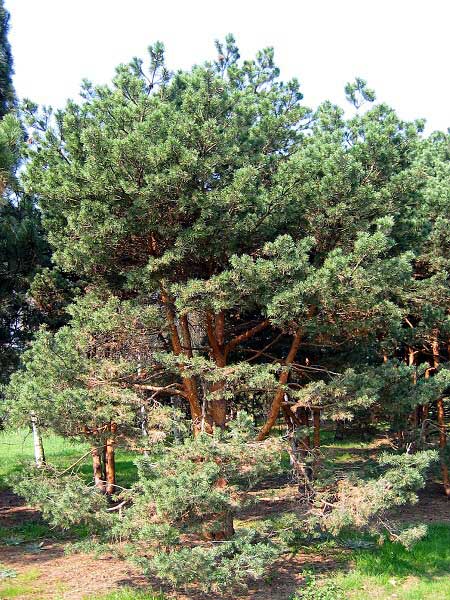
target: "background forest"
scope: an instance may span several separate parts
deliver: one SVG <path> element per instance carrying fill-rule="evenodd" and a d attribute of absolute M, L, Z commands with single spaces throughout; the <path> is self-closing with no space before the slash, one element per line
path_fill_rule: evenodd
<path fill-rule="evenodd" d="M 4 433 L 31 430 L 35 462 L 3 470 L 6 486 L 41 511 L 43 520 L 70 538 L 73 552 L 106 552 L 130 561 L 169 594 L 242 593 L 252 580 L 263 579 L 300 549 L 352 540 L 353 548 L 370 548 L 375 539 L 406 555 L 432 536 L 420 518 L 405 524 L 398 507 L 417 502 L 417 491 L 434 481 L 443 499 L 450 496 L 448 426 L 450 415 L 450 279 L 450 137 L 447 131 L 424 135 L 424 121 L 404 122 L 359 78 L 345 88 L 350 111 L 325 100 L 315 111 L 304 105 L 298 80 L 282 81 L 271 47 L 261 50 L 255 58 L 242 60 L 233 35 L 216 42 L 215 59 L 186 71 L 168 71 L 161 42 L 149 47 L 148 57 L 118 66 L 111 84 L 99 86 L 83 81 L 80 100 L 55 111 L 26 100 L 18 103 L 12 84 L 12 56 L 7 37 L 9 15 L 0 3 L 0 336 L 1 422 Z M 359 597 L 317 581 L 313 573 L 304 573 L 296 598 Z M 292 491 L 288 511 L 283 501 L 265 516 L 259 491 L 287 486 Z M 46 441 L 55 438 L 73 441 L 73 454 L 64 465 L 46 458 Z M 345 463 L 335 451 L 358 440 L 363 452 Z M 130 456 L 131 470 L 121 470 L 119 456 Z M 450 534 L 443 525 L 441 540 Z"/>

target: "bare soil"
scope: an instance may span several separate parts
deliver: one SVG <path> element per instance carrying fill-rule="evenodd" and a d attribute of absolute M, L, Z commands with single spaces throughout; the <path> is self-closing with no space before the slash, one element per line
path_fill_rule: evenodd
<path fill-rule="evenodd" d="M 64 555 L 65 540 L 42 539 L 42 550 L 38 552 L 27 550 L 26 543 L 14 546 L 0 545 L 0 563 L 22 575 L 34 572 L 32 589 L 24 594 L 13 596 L 18 600 L 82 600 L 125 587 L 163 592 L 170 598 L 181 600 L 286 600 L 301 585 L 303 569 L 312 567 L 316 570 L 327 570 L 336 566 L 335 557 L 302 553 L 277 561 L 266 579 L 251 585 L 245 593 L 229 595 L 207 594 L 196 592 L 186 594 L 175 594 L 161 586 L 158 582 L 147 579 L 133 566 L 112 556 L 103 556 L 99 558 L 84 554 Z M 256 492 L 260 501 L 258 506 L 247 508 L 238 518 L 241 523 L 253 521 L 286 511 L 298 513 L 301 518 L 301 511 L 296 500 L 296 488 L 289 481 L 277 482 L 279 488 L 261 489 Z M 392 513 L 392 517 L 408 522 L 450 522 L 450 502 L 442 492 L 441 486 L 433 483 L 420 493 L 419 504 Z M 29 522 L 40 522 L 40 513 L 26 505 L 12 492 L 0 491 L 0 526 L 7 527 Z"/>
<path fill-rule="evenodd" d="M 435 482 L 430 482 L 426 488 L 418 493 L 419 501 L 416 505 L 406 505 L 390 513 L 393 518 L 406 523 L 450 523 L 450 498 L 443 493 L 443 487 L 441 483 Z"/>
<path fill-rule="evenodd" d="M 39 574 L 33 581 L 33 587 L 37 589 L 35 598 L 74 600 L 84 598 L 103 593 L 126 586 L 141 588 L 148 586 L 148 582 L 137 570 L 125 562 L 108 557 L 94 558 L 85 554 L 64 555 L 64 541 L 57 541 L 50 539 L 42 539 L 42 551 L 27 551 L 27 544 L 12 546 L 5 545 L 0 546 L 0 563 L 17 572 L 24 575 L 31 571 Z M 3 491 L 0 494 L 0 525 L 4 527 L 22 524 L 28 522 L 40 522 L 40 512 L 26 505 L 13 492 Z M 24 598 L 33 598 L 31 593 L 24 596 L 15 596 L 19 599 Z"/>

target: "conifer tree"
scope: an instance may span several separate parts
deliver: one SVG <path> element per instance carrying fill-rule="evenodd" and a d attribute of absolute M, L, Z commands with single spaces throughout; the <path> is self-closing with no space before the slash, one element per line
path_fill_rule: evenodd
<path fill-rule="evenodd" d="M 0 119 L 12 110 L 16 103 L 15 93 L 12 81 L 13 69 L 13 62 L 11 48 L 8 40 L 8 36 L 10 21 L 10 16 L 4 5 L 4 0 L 0 0 L 0 5 Z"/>
<path fill-rule="evenodd" d="M 40 321 L 38 313 L 29 301 L 28 292 L 34 275 L 42 264 L 49 260 L 49 249 L 44 239 L 39 213 L 32 198 L 24 194 L 17 179 L 16 174 L 21 162 L 24 130 L 15 112 L 16 99 L 12 81 L 13 67 L 11 49 L 7 36 L 9 28 L 9 15 L 2 0 L 0 4 L 0 384 L 5 384 L 18 364 L 20 354 L 32 335 Z M 39 425 L 34 415 L 27 413 L 31 421 L 36 453 L 36 461 L 39 465 L 45 460 L 39 430 Z"/>
<path fill-rule="evenodd" d="M 15 175 L 21 162 L 24 131 L 18 117 L 13 111 L 16 101 L 12 80 L 13 71 L 11 50 L 7 37 L 9 26 L 9 14 L 6 10 L 2 0 L 0 7 L 0 245 L 0 382 L 5 382 L 17 364 L 18 354 L 37 323 L 37 316 L 25 297 L 33 276 L 42 260 L 47 258 L 48 249 L 43 239 L 39 216 L 32 199 L 23 194 Z"/>
<path fill-rule="evenodd" d="M 430 448 L 439 447 L 444 485 L 448 487 L 445 399 L 449 386 L 448 341 L 448 137 L 442 134 L 423 138 L 423 121 L 405 122 L 386 104 L 373 104 L 362 112 L 361 105 L 376 99 L 362 78 L 346 86 L 346 95 L 358 112 L 347 120 L 342 109 L 326 101 L 314 112 L 302 106 L 298 81 L 281 82 L 271 48 L 258 53 L 254 60 L 241 62 L 233 37 L 216 45 L 218 59 L 176 74 L 166 71 L 162 44 L 150 46 L 150 67 L 138 59 L 119 67 L 110 86 L 83 85 L 83 100 L 54 113 L 27 102 L 25 108 L 33 131 L 25 177 L 28 194 L 37 194 L 57 269 L 82 282 L 64 327 L 41 328 L 7 391 L 10 421 L 20 424 L 30 413 L 57 433 L 90 441 L 96 494 L 90 496 L 98 526 L 99 492 L 112 496 L 115 490 L 114 448 L 120 444 L 151 453 L 141 464 L 141 481 L 123 501 L 136 503 L 116 531 L 138 538 L 144 530 L 155 545 L 181 545 L 175 552 L 157 552 L 146 567 L 176 584 L 191 583 L 207 561 L 204 586 L 226 586 L 228 572 L 213 568 L 228 558 L 247 561 L 257 537 L 238 540 L 232 524 L 234 475 L 247 473 L 249 455 L 257 457 L 281 413 L 289 430 L 289 452 L 304 503 L 310 506 L 310 530 L 340 531 L 345 526 L 371 527 L 390 505 L 412 501 L 436 455 Z M 384 424 L 407 453 L 381 458 L 378 480 L 327 481 L 318 456 L 322 423 Z M 167 408 L 190 412 L 190 426 L 198 439 L 181 441 L 177 427 L 172 431 L 174 446 L 150 447 L 163 439 Z M 264 420 L 239 452 L 246 465 L 238 464 L 229 449 L 239 424 L 243 404 Z M 203 525 L 221 540 L 228 538 L 224 553 L 183 547 L 178 534 Z M 61 307 L 66 296 L 57 294 L 53 303 L 45 298 L 44 287 L 58 288 L 58 271 L 44 271 L 33 285 L 39 305 Z M 34 489 L 33 481 L 25 481 L 17 488 L 45 505 L 49 485 L 44 474 L 37 475 L 44 491 Z M 76 497 L 75 483 L 64 479 L 50 496 L 59 519 L 63 485 Z M 271 560 L 272 550 L 260 544 L 261 560 Z"/>
<path fill-rule="evenodd" d="M 232 36 L 217 44 L 218 59 L 187 72 L 167 73 L 162 44 L 150 48 L 150 69 L 139 60 L 119 67 L 111 86 L 83 85 L 84 103 L 69 102 L 63 111 L 42 113 L 30 102 L 27 107 L 34 133 L 26 179 L 29 191 L 38 194 L 56 263 L 65 271 L 82 273 L 93 287 L 103 287 L 120 300 L 129 298 L 158 308 L 160 351 L 157 362 L 140 365 L 141 382 L 162 365 L 172 373 L 177 394 L 189 403 L 194 430 L 224 428 L 230 403 L 239 394 L 258 393 L 271 409 L 260 437 L 266 436 L 282 408 L 288 420 L 309 425 L 311 414 L 315 415 L 317 443 L 320 406 L 298 406 L 292 393 L 288 400 L 299 408 L 300 418 L 284 407 L 287 392 L 303 386 L 311 347 L 345 347 L 338 357 L 330 350 L 330 361 L 337 361 L 342 374 L 348 369 L 361 374 L 382 358 L 388 347 L 395 353 L 402 342 L 412 298 L 427 289 L 416 281 L 414 258 L 427 234 L 430 217 L 423 213 L 428 179 L 424 178 L 422 122 L 402 122 L 392 108 L 380 103 L 346 121 L 340 108 L 326 102 L 314 113 L 302 107 L 298 81 L 281 83 L 271 48 L 260 52 L 255 60 L 242 63 Z M 375 97 L 361 79 L 347 86 L 348 99 L 357 107 Z M 159 386 L 161 398 L 167 396 L 166 386 Z M 370 348 L 371 358 L 367 362 L 363 348 Z M 272 353 L 261 351 L 269 343 Z"/>
<path fill-rule="evenodd" d="M 240 65 L 233 37 L 228 38 L 225 46 L 218 44 L 219 59 L 186 73 L 166 74 L 162 45 L 150 47 L 150 72 L 145 74 L 141 60 L 118 68 L 112 87 L 94 87 L 85 83 L 83 105 L 70 104 L 51 119 L 49 115 L 37 115 L 34 106 L 28 106 L 36 133 L 27 178 L 29 189 L 39 194 L 49 238 L 55 249 L 54 259 L 65 270 L 79 272 L 107 287 L 121 298 L 125 293 L 150 298 L 159 305 L 166 321 L 163 334 L 174 356 L 178 356 L 178 372 L 191 413 L 195 429 L 225 426 L 226 408 L 223 399 L 211 399 L 205 415 L 201 408 L 205 397 L 197 377 L 186 375 L 185 363 L 199 354 L 193 340 L 207 338 L 208 358 L 221 370 L 230 351 L 268 326 L 265 316 L 213 310 L 180 311 L 176 303 L 177 287 L 196 277 L 205 280 L 221 272 L 233 254 L 257 249 L 272 234 L 270 198 L 277 172 L 301 139 L 307 110 L 301 107 L 298 82 L 280 83 L 271 48 L 260 52 L 255 60 Z"/>

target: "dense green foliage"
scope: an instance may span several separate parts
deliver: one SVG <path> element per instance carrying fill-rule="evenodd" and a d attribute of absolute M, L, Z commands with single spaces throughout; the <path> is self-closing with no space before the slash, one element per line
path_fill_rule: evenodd
<path fill-rule="evenodd" d="M 13 69 L 13 62 L 11 48 L 8 39 L 9 23 L 10 17 L 8 11 L 5 9 L 3 0 L 1 0 L 0 5 L 0 119 L 12 110 L 16 102 L 15 93 L 12 81 Z"/>
<path fill-rule="evenodd" d="M 2 0 L 0 4 L 0 384 L 5 383 L 11 373 L 18 365 L 18 356 L 40 321 L 39 313 L 29 300 L 27 296 L 31 282 L 38 269 L 49 259 L 49 249 L 43 238 L 40 216 L 31 197 L 24 194 L 16 177 L 21 161 L 22 155 L 21 148 L 25 133 L 23 128 L 15 113 L 16 99 L 12 81 L 13 70 L 11 49 L 7 37 L 9 26 L 9 15 Z"/>
<path fill-rule="evenodd" d="M 346 86 L 346 95 L 356 110 L 348 119 L 343 109 L 326 101 L 315 110 L 304 107 L 298 81 L 281 82 L 272 49 L 261 50 L 254 60 L 241 61 L 233 38 L 216 43 L 217 59 L 184 72 L 168 73 L 160 42 L 149 48 L 149 66 L 139 59 L 118 67 L 111 85 L 83 84 L 81 103 L 71 102 L 55 113 L 26 101 L 22 111 L 30 132 L 23 181 L 29 198 L 37 198 L 55 264 L 36 275 L 30 293 L 46 321 L 27 350 L 6 391 L 5 413 L 11 424 L 24 426 L 30 420 L 65 437 L 89 442 L 92 456 L 94 487 L 73 474 L 46 466 L 15 482 L 16 490 L 40 508 L 52 524 L 64 527 L 83 524 L 102 534 L 105 542 L 126 541 L 132 560 L 175 587 L 199 583 L 204 589 L 226 589 L 260 575 L 293 538 L 321 538 L 355 528 L 388 535 L 408 547 L 427 532 L 423 526 L 406 529 L 385 522 L 387 510 L 417 500 L 416 491 L 425 485 L 427 472 L 439 461 L 445 492 L 450 495 L 447 442 L 449 301 L 448 242 L 450 183 L 450 134 L 423 135 L 423 121 L 404 122 L 389 105 L 375 103 L 375 95 L 361 78 Z M 288 450 L 305 514 L 272 531 L 234 530 L 233 518 L 256 482 L 281 471 L 284 448 Z M 352 426 L 364 434 L 383 433 L 396 450 L 391 455 L 379 454 L 368 473 L 341 476 L 320 452 L 320 433 L 323 426 L 341 436 Z M 118 446 L 140 452 L 137 483 L 127 490 L 116 482 L 114 455 Z M 7 115 L 2 122 L 5 172 L 12 183 L 22 126 Z M 26 260 L 25 287 L 19 289 L 17 273 L 10 287 L 23 306 L 25 292 L 43 252 L 35 250 L 33 261 Z M 32 331 L 18 307 L 10 306 L 25 337 Z M 22 220 L 13 230 L 38 234 L 37 221 Z M 287 431 L 266 440 L 282 412 Z M 8 200 L 8 208 L 17 212 L 20 206 Z M 8 345 L 17 353 L 18 341 Z"/>

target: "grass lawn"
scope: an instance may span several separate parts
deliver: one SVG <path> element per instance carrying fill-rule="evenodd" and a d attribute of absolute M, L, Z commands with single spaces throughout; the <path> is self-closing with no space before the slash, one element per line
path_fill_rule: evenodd
<path fill-rule="evenodd" d="M 43 600 L 46 596 L 46 591 L 41 585 L 38 580 L 41 574 L 37 569 L 31 569 L 23 574 L 11 577 L 1 578 L 2 570 L 2 565 L 0 565 L 0 596 L 1 600 L 13 598 L 31 600 Z M 140 591 L 129 588 L 124 589 L 107 593 L 106 595 L 85 596 L 83 600 L 164 600 L 164 596 L 148 591 Z M 56 600 L 63 600 L 64 596 L 64 590 L 62 589 L 56 593 L 58 594 Z"/>
<path fill-rule="evenodd" d="M 409 551 L 399 544 L 387 542 L 379 547 L 352 551 L 344 568 L 332 570 L 321 576 L 307 576 L 306 585 L 293 596 L 291 600 L 386 600 L 390 599 L 405 600 L 450 600 L 450 524 L 431 524 L 427 536 Z"/>
<path fill-rule="evenodd" d="M 17 431 L 0 431 L 0 490 L 7 487 L 6 478 L 19 471 L 24 463 L 33 461 L 34 457 L 32 436 L 30 431 L 24 430 Z M 48 462 L 64 470 L 89 450 L 89 446 L 84 443 L 66 440 L 54 434 L 48 433 L 43 436 L 43 440 L 46 458 Z M 136 480 L 137 470 L 133 463 L 135 454 L 117 448 L 116 453 L 117 483 L 125 487 L 129 486 Z M 91 480 L 92 474 L 91 460 L 89 454 L 77 467 L 87 480 Z"/>
<path fill-rule="evenodd" d="M 339 575 L 335 578 L 345 593 L 344 597 L 359 600 L 371 598 L 397 598 L 401 600 L 417 600 L 428 599 L 439 600 L 450 599 L 450 526 L 446 524 L 434 524 L 429 526 L 429 531 L 427 536 L 409 551 L 397 543 L 387 543 L 372 551 L 358 551 L 354 553 L 354 566 L 349 573 Z"/>
<path fill-rule="evenodd" d="M 44 598 L 41 594 L 41 588 L 36 581 L 40 577 L 40 572 L 36 569 L 31 569 L 26 573 L 16 576 L 0 564 L 0 589 L 1 599 L 17 598 L 22 597 L 31 598 Z"/>

